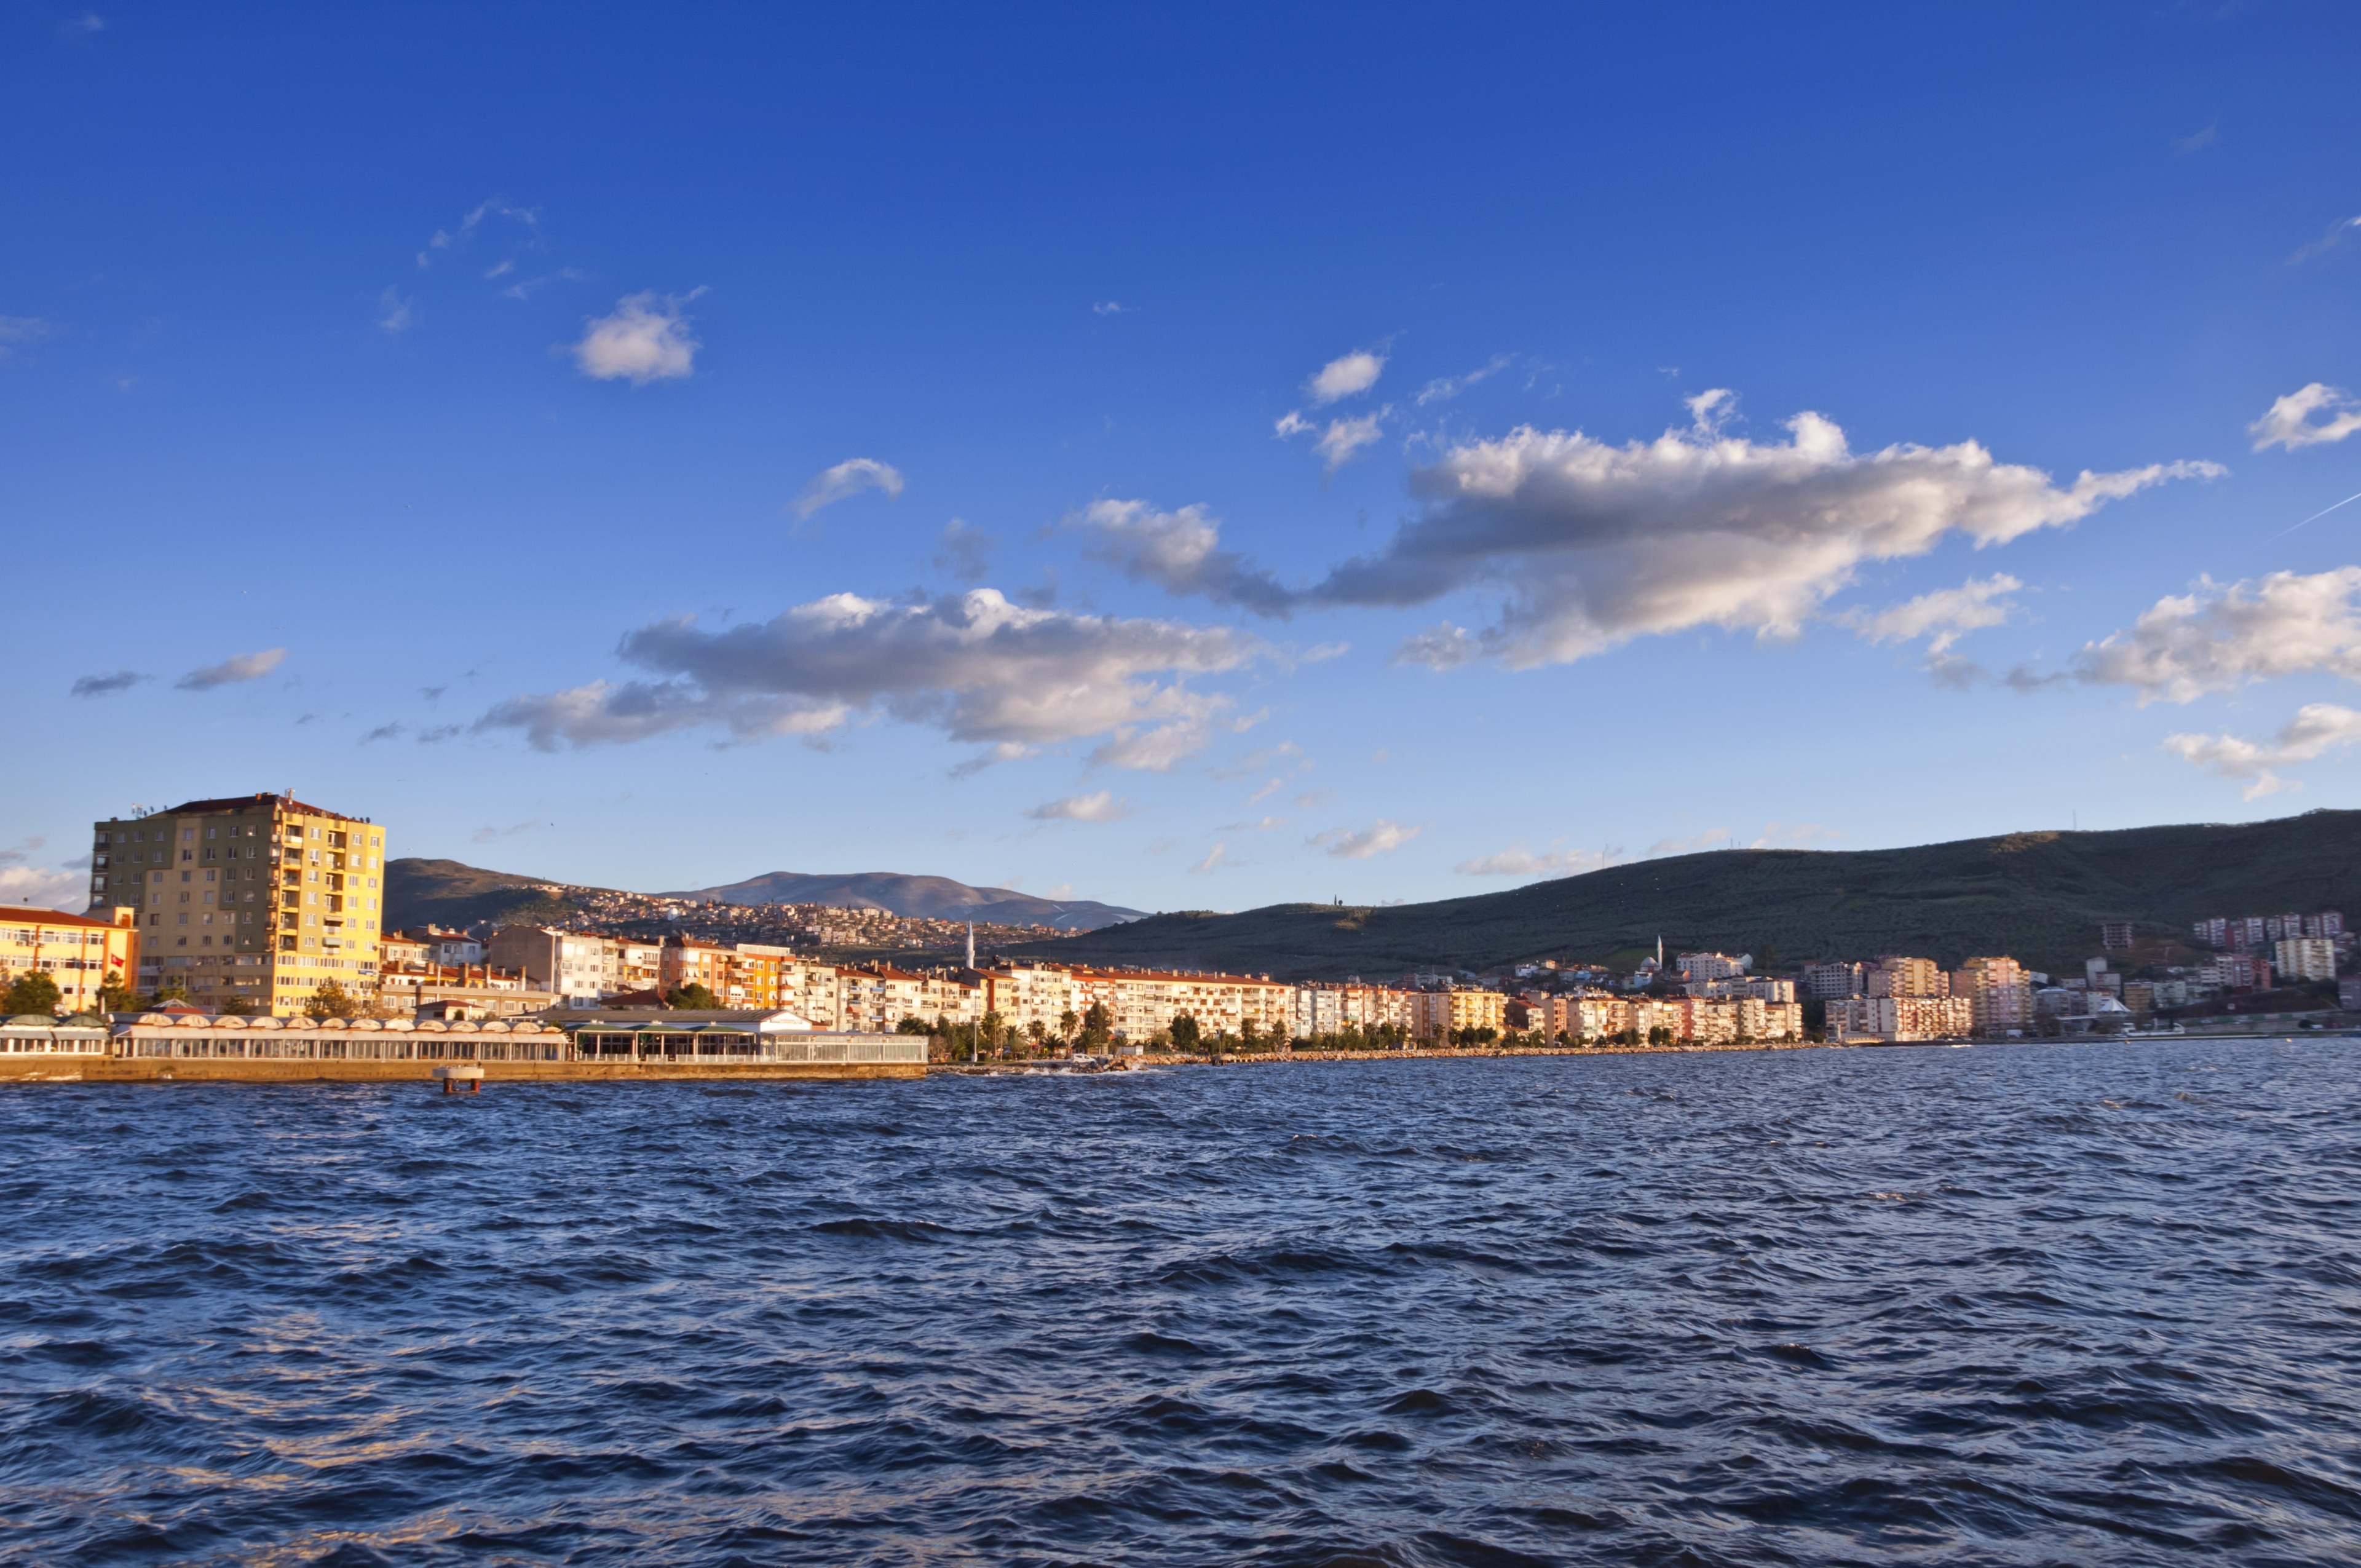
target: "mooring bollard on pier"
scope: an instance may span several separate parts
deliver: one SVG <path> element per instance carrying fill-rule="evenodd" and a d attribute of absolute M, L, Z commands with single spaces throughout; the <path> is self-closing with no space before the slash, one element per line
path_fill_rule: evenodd
<path fill-rule="evenodd" d="M 457 1083 L 466 1080 L 469 1093 L 480 1092 L 485 1069 L 479 1065 L 463 1064 L 435 1067 L 433 1070 L 434 1078 L 442 1081 L 444 1094 L 457 1093 Z"/>

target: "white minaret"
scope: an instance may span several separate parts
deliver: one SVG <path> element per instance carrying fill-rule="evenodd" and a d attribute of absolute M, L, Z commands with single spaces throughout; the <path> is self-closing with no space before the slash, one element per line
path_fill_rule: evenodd
<path fill-rule="evenodd" d="M 974 924 L 972 920 L 968 925 L 966 953 L 966 967 L 972 970 L 976 968 Z"/>

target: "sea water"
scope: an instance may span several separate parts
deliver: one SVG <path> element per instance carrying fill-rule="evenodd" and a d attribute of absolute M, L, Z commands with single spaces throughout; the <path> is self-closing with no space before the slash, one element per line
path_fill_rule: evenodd
<path fill-rule="evenodd" d="M 500 1084 L 452 1098 L 422 1085 L 20 1085 L 0 1091 L 0 1556 L 27 1563 L 2323 1563 L 2361 1559 L 2361 1045 L 2328 1038 L 1294 1065 L 829 1085 Z"/>

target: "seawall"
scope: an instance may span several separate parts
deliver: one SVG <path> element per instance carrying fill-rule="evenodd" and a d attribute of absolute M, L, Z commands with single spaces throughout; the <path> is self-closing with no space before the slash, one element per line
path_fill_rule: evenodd
<path fill-rule="evenodd" d="M 0 1057 L 0 1081 L 166 1082 L 434 1082 L 437 1061 L 33 1057 Z M 480 1063 L 483 1083 L 596 1081 L 844 1081 L 922 1079 L 927 1068 L 916 1063 L 799 1063 L 765 1060 L 741 1064 L 725 1063 L 488 1061 Z"/>

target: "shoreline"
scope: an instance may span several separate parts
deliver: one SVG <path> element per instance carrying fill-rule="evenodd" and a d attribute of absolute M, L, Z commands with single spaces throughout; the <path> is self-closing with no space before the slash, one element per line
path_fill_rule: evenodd
<path fill-rule="evenodd" d="M 354 1082 L 435 1084 L 438 1068 L 479 1069 L 483 1084 L 618 1081 L 862 1081 L 922 1079 L 928 1068 L 918 1063 L 800 1063 L 763 1060 L 739 1065 L 727 1063 L 486 1061 L 452 1062 L 266 1058 L 27 1057 L 0 1056 L 0 1082 L 235 1083 Z"/>

